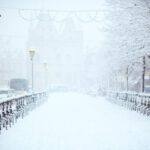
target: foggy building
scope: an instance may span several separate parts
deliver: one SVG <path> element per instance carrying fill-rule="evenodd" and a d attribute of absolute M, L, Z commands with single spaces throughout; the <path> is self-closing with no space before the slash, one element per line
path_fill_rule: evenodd
<path fill-rule="evenodd" d="M 9 83 L 11 79 L 16 78 L 27 78 L 26 58 L 26 56 L 24 44 L 20 38 L 14 38 L 3 36 L 2 36 L 0 40 L 1 49 L 0 52 L 1 52 L 0 59 L 1 60 L 0 67 L 0 88 L 7 87 L 9 87 Z"/>
<path fill-rule="evenodd" d="M 103 70 L 103 68 L 99 67 L 101 66 L 97 64 L 99 64 L 100 56 L 100 55 L 97 51 L 91 50 L 90 50 L 86 52 L 84 60 L 85 61 L 84 66 L 84 78 L 85 76 L 84 81 L 85 87 L 87 91 L 98 90 L 100 87 L 100 81 L 99 83 L 100 78 L 100 74 L 103 74 L 101 73 Z"/>
<path fill-rule="evenodd" d="M 36 51 L 35 58 L 35 87 L 38 89 L 42 89 L 42 85 L 45 86 L 45 79 L 47 75 L 47 80 L 48 86 L 53 85 L 62 85 L 67 88 L 72 89 L 78 89 L 82 86 L 81 85 L 83 66 L 83 34 L 81 30 L 77 30 L 75 23 L 71 18 L 68 18 L 63 24 L 63 29 L 61 33 L 56 29 L 56 25 L 54 23 L 51 19 L 47 20 L 48 21 L 39 20 L 35 26 L 31 28 L 29 32 L 29 36 L 28 49 L 33 47 Z M 47 71 L 45 73 L 43 63 L 45 61 L 47 61 L 48 65 Z M 36 74 L 38 74 L 38 78 L 36 80 Z"/>

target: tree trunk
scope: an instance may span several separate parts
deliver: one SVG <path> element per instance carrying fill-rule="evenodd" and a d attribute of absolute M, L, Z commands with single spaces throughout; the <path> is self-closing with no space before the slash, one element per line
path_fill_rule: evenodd
<path fill-rule="evenodd" d="M 129 87 L 129 82 L 128 84 L 129 80 L 128 82 L 129 76 L 129 66 L 127 66 L 126 71 L 126 91 L 128 91 Z"/>
<path fill-rule="evenodd" d="M 145 56 L 143 56 L 143 58 L 142 62 L 143 60 L 142 65 L 142 92 L 146 91 L 145 90 L 145 77 L 146 63 Z"/>

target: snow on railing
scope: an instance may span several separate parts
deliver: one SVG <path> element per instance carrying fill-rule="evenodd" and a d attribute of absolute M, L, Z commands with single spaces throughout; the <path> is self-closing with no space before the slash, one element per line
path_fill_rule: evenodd
<path fill-rule="evenodd" d="M 28 112 L 32 110 L 45 101 L 47 97 L 47 93 L 45 92 L 38 92 L 40 93 L 27 94 L 19 96 L 12 97 L 3 99 L 2 103 L 1 101 L 0 104 L 0 134 L 3 128 L 7 130 L 9 126 L 10 127 L 16 123 L 19 118 L 24 118 L 28 113 Z"/>
<path fill-rule="evenodd" d="M 120 105 L 125 107 L 129 109 L 140 113 L 141 114 L 143 114 L 149 116 L 150 114 L 150 94 L 143 93 L 127 92 L 118 92 L 111 91 L 107 92 L 107 99 L 112 102 Z"/>

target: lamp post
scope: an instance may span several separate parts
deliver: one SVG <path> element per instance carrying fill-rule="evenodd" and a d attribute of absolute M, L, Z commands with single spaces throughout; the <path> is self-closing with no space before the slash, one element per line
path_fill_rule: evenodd
<path fill-rule="evenodd" d="M 47 67 L 48 63 L 45 61 L 44 60 L 43 64 L 45 72 L 45 87 L 47 91 Z"/>
<path fill-rule="evenodd" d="M 29 53 L 31 62 L 31 77 L 32 75 L 31 79 L 32 81 L 31 82 L 32 88 L 32 92 L 33 94 L 34 86 L 34 64 L 33 59 L 35 54 L 35 50 L 31 49 L 30 51 L 29 49 Z"/>

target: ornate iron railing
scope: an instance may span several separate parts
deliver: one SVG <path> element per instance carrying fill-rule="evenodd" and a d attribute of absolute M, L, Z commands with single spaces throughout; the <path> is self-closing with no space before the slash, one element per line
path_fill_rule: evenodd
<path fill-rule="evenodd" d="M 1 103 L 0 101 L 0 134 L 3 128 L 7 130 L 9 126 L 10 127 L 16 123 L 19 118 L 24 118 L 25 114 L 26 115 L 32 110 L 42 103 L 47 99 L 47 93 L 45 92 L 41 92 L 39 93 L 29 94 L 21 96 L 14 97 L 3 99 Z"/>
<path fill-rule="evenodd" d="M 118 92 L 110 91 L 108 92 L 107 93 L 107 99 L 112 102 L 125 107 L 129 109 L 140 113 L 141 114 L 143 114 L 149 116 L 150 114 L 150 94 L 140 93 L 124 92 Z"/>

